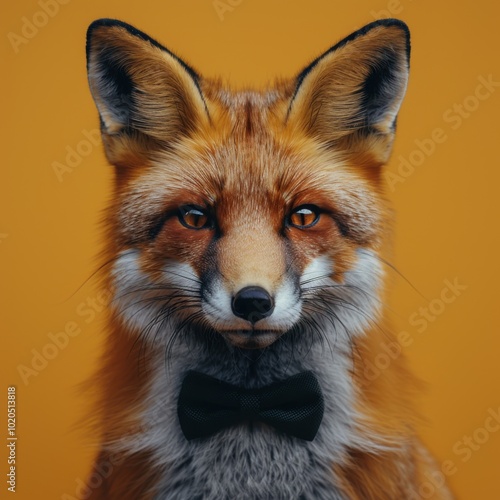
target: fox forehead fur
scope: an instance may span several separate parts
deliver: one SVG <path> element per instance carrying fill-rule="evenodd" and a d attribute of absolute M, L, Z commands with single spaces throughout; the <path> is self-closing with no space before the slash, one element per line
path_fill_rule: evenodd
<path fill-rule="evenodd" d="M 104 268 L 106 284 L 112 292 L 106 353 L 98 379 L 103 394 L 99 409 L 103 437 L 93 476 L 108 462 L 116 465 L 99 487 L 88 486 L 92 498 L 225 499 L 259 499 L 414 498 L 428 470 L 433 470 L 434 463 L 415 435 L 415 419 L 411 404 L 415 384 L 400 354 L 374 379 L 366 371 L 391 335 L 383 313 L 384 254 L 391 212 L 385 200 L 381 171 L 391 152 L 397 115 L 406 89 L 409 64 L 409 33 L 405 24 L 396 20 L 376 21 L 339 42 L 292 79 L 282 80 L 265 90 L 232 91 L 217 80 L 207 80 L 158 42 L 124 22 L 102 19 L 90 25 L 87 41 L 89 84 L 99 113 L 106 156 L 115 167 L 115 192 L 106 215 L 108 243 Z M 307 369 L 316 373 L 325 396 L 325 417 L 313 443 L 280 434 L 263 424 L 235 426 L 203 441 L 186 442 L 177 421 L 176 404 L 183 377 L 192 368 L 244 387 L 260 387 Z M 257 287 L 268 296 L 273 308 L 256 320 L 235 311 L 234 300 L 245 287 Z M 449 498 L 447 490 L 436 491 L 436 498 Z"/>

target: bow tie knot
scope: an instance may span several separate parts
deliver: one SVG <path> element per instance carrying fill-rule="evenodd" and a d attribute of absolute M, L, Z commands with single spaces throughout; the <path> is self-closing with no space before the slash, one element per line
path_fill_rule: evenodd
<path fill-rule="evenodd" d="M 247 393 L 241 393 L 240 396 L 240 413 L 245 416 L 250 418 L 254 418 L 258 415 L 260 407 L 260 399 L 257 394 Z"/>
<path fill-rule="evenodd" d="M 281 381 L 256 389 L 246 389 L 222 381 L 202 373 L 189 370 L 182 384 L 178 402 L 178 415 L 181 428 L 187 440 L 211 436 L 221 430 L 238 424 L 244 421 L 260 421 L 292 436 L 309 441 L 314 439 L 322 419 L 324 408 L 324 401 L 319 383 L 315 375 L 309 371 L 300 373 Z"/>

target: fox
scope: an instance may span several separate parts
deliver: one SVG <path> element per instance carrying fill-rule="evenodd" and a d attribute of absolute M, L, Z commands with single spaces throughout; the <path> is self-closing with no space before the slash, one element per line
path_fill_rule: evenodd
<path fill-rule="evenodd" d="M 98 19 L 88 27 L 86 49 L 89 87 L 99 115 L 104 152 L 114 172 L 113 192 L 104 216 L 106 241 L 101 277 L 109 296 L 104 354 L 94 381 L 99 395 L 93 418 L 97 425 L 95 459 L 83 497 L 93 499 L 288 500 L 453 498 L 437 461 L 418 436 L 419 417 L 414 401 L 420 386 L 396 340 L 385 303 L 390 260 L 393 214 L 384 185 L 384 166 L 389 162 L 399 112 L 409 80 L 410 36 L 406 23 L 396 19 L 376 20 L 336 43 L 292 78 L 281 77 L 263 88 L 235 89 L 221 79 L 204 77 L 173 52 L 133 26 L 114 19 Z M 390 363 L 378 368 L 377 356 L 389 345 L 393 352 Z"/>

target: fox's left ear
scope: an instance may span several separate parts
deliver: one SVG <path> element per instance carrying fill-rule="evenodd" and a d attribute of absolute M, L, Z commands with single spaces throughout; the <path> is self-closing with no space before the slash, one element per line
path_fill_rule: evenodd
<path fill-rule="evenodd" d="M 297 77 L 295 91 L 288 108 L 287 125 L 299 128 L 328 147 L 334 147 L 350 151 L 357 154 L 370 154 L 373 162 L 380 164 L 385 163 L 389 156 L 394 136 L 396 118 L 406 90 L 409 68 L 410 45 L 409 30 L 403 22 L 392 18 L 371 23 L 335 45 L 305 68 Z"/>

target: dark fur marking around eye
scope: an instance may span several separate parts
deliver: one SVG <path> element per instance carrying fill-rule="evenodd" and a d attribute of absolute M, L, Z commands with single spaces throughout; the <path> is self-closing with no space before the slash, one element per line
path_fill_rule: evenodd
<path fill-rule="evenodd" d="M 338 213 L 334 213 L 333 212 L 332 217 L 336 223 L 342 236 L 347 238 L 351 236 L 351 233 L 350 228 L 347 222 L 345 217 Z"/>
<path fill-rule="evenodd" d="M 167 212 L 161 214 L 155 218 L 150 222 L 149 227 L 147 234 L 144 239 L 152 241 L 156 238 L 162 229 L 168 219 L 173 216 L 176 215 L 177 211 L 170 210 Z"/>

